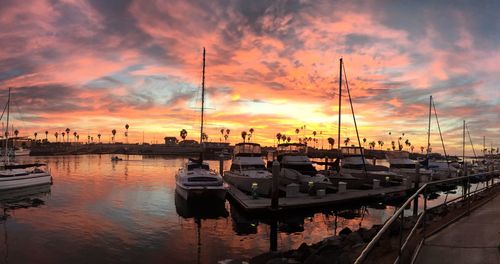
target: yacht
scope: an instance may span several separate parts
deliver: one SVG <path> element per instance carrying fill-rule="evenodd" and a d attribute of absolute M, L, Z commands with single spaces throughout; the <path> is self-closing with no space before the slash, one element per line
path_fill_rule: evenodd
<path fill-rule="evenodd" d="M 341 150 L 340 169 L 340 173 L 344 175 L 350 175 L 354 177 L 361 177 L 365 178 L 374 179 L 384 180 L 388 177 L 391 179 L 397 178 L 400 176 L 393 172 L 389 171 L 389 168 L 379 165 L 374 165 L 369 162 L 364 156 L 364 149 L 360 147 L 342 147 Z"/>
<path fill-rule="evenodd" d="M 320 175 L 307 155 L 307 146 L 299 143 L 284 143 L 277 146 L 277 159 L 280 163 L 281 167 L 280 176 L 280 184 L 285 186 L 292 183 L 299 184 L 301 192 L 307 192 L 311 187 L 311 184 L 316 189 L 325 189 L 332 186 L 332 184 L 328 178 L 321 173 Z"/>
<path fill-rule="evenodd" d="M 203 141 L 206 136 L 203 131 L 204 117 L 205 73 L 205 48 L 203 51 L 202 86 L 201 115 L 200 138 L 200 158 L 197 160 L 193 159 L 189 159 L 187 163 L 181 168 L 177 172 L 175 176 L 176 182 L 176 192 L 183 198 L 187 200 L 191 200 L 199 198 L 204 199 L 211 199 L 224 200 L 227 189 L 220 174 L 210 169 L 209 164 L 203 160 L 204 145 Z"/>
<path fill-rule="evenodd" d="M 427 159 L 421 162 L 422 166 L 426 168 L 427 169 L 432 171 L 432 177 L 434 180 L 438 180 L 442 179 L 451 178 L 457 177 L 459 173 L 459 169 L 455 168 L 456 164 L 454 163 L 448 162 L 445 160 L 435 160 Z"/>
<path fill-rule="evenodd" d="M 224 180 L 229 183 L 246 192 L 251 193 L 255 191 L 258 195 L 267 196 L 271 195 L 272 183 L 272 174 L 268 171 L 262 158 L 261 146 L 256 143 L 239 143 L 234 146 L 232 164 L 230 170 L 225 172 L 223 176 Z"/>
<path fill-rule="evenodd" d="M 390 165 L 389 170 L 406 177 L 410 179 L 411 181 L 415 182 L 416 172 L 416 161 L 409 159 L 409 153 L 405 151 L 390 151 L 385 154 L 387 160 Z M 419 172 L 421 177 L 419 182 L 426 182 L 430 180 L 433 173 L 432 171 L 427 169 L 423 167 L 419 167 Z"/>

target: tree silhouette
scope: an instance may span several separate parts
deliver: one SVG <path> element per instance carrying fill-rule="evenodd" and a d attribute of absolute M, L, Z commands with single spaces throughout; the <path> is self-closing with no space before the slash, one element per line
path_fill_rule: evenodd
<path fill-rule="evenodd" d="M 349 144 L 350 140 L 350 138 L 346 138 L 344 141 L 345 146 L 347 146 Z"/>
<path fill-rule="evenodd" d="M 288 144 L 291 140 L 291 137 L 289 135 L 287 138 L 287 142 Z"/>
<path fill-rule="evenodd" d="M 114 129 L 111 131 L 112 135 L 112 141 L 114 144 L 115 138 L 115 136 L 117 132 L 116 129 Z"/>
<path fill-rule="evenodd" d="M 364 147 L 367 140 L 366 138 L 363 138 L 363 147 Z"/>
<path fill-rule="evenodd" d="M 75 131 L 73 133 L 75 143 L 77 140 L 77 132 Z"/>
<path fill-rule="evenodd" d="M 126 124 L 125 126 L 126 132 L 125 131 L 126 141 L 128 145 L 128 130 L 130 126 L 128 125 L 130 124 Z"/>
<path fill-rule="evenodd" d="M 335 143 L 335 140 L 331 137 L 330 136 L 327 140 L 331 148 L 332 150 Z"/>
<path fill-rule="evenodd" d="M 58 132 L 55 132 L 54 135 L 56 139 L 56 142 L 58 142 L 58 138 L 59 134 Z"/>
<path fill-rule="evenodd" d="M 246 131 L 242 131 L 241 134 L 241 136 L 244 142 L 246 141 L 247 133 Z"/>
<path fill-rule="evenodd" d="M 422 146 L 420 147 L 421 153 L 422 155 L 425 148 Z"/>
<path fill-rule="evenodd" d="M 286 139 L 287 141 L 287 136 L 284 134 L 282 134 L 281 137 L 282 142 L 285 143 Z"/>
<path fill-rule="evenodd" d="M 50 132 L 46 131 L 45 130 L 46 140 L 48 143 L 48 133 Z"/>
<path fill-rule="evenodd" d="M 181 140 L 185 140 L 187 136 L 188 133 L 186 129 L 182 129 L 180 132 L 180 137 L 183 139 Z"/>
<path fill-rule="evenodd" d="M 101 133 L 97 134 L 98 139 L 98 143 L 100 143 L 101 134 L 99 134 Z"/>
<path fill-rule="evenodd" d="M 67 142 L 69 142 L 69 135 L 70 129 L 68 128 L 67 127 L 65 131 L 66 131 L 67 138 Z"/>
<path fill-rule="evenodd" d="M 67 133 L 63 132 L 61 133 L 62 137 L 62 142 L 64 143 L 65 134 Z"/>
<path fill-rule="evenodd" d="M 296 127 L 295 132 L 297 136 L 298 139 L 298 135 L 300 131 L 298 127 L 297 129 Z"/>
<path fill-rule="evenodd" d="M 281 133 L 278 132 L 276 135 L 276 138 L 278 142 L 279 145 L 280 143 L 282 134 L 281 136 Z"/>
<path fill-rule="evenodd" d="M 251 141 L 249 140 L 253 137 L 254 129 L 252 128 L 249 129 L 250 135 L 249 133 L 248 140 Z"/>
<path fill-rule="evenodd" d="M 37 132 L 34 133 L 35 141 L 37 140 Z"/>

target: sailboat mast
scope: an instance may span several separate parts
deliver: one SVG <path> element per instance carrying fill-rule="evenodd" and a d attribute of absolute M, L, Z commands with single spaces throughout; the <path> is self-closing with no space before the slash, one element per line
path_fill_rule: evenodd
<path fill-rule="evenodd" d="M 5 140 L 5 157 L 4 161 L 7 163 L 9 163 L 8 150 L 8 137 L 9 133 L 8 132 L 9 126 L 10 108 L 11 88 L 9 87 L 8 93 L 7 110 L 7 119 L 6 123 Z"/>
<path fill-rule="evenodd" d="M 202 145 L 203 141 L 203 135 L 204 117 L 204 109 L 205 91 L 205 58 L 206 52 L 204 47 L 203 49 L 203 58 L 202 77 L 202 90 L 201 103 L 202 101 L 201 108 L 201 119 L 200 138 L 200 146 L 204 146 Z"/>
<path fill-rule="evenodd" d="M 466 123 L 464 119 L 463 121 L 463 151 L 462 156 L 464 167 L 465 165 L 465 135 Z"/>
<path fill-rule="evenodd" d="M 428 125 L 428 133 L 427 150 L 427 159 L 429 158 L 430 152 L 430 134 L 431 118 L 432 101 L 432 96 L 431 94 L 429 104 L 429 108 Z"/>
<path fill-rule="evenodd" d="M 338 113 L 339 111 L 338 118 L 338 139 L 337 143 L 338 147 L 338 157 L 340 157 L 341 152 L 340 154 L 341 134 L 341 107 L 342 89 L 342 75 L 343 73 L 342 68 L 343 64 L 343 60 L 344 59 L 340 58 L 339 67 L 340 65 L 339 78 L 339 102 L 338 106 L 339 108 Z"/>

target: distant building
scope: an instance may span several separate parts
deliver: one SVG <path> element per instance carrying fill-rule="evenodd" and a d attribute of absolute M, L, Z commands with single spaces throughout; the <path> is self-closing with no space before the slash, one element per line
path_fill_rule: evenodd
<path fill-rule="evenodd" d="M 177 145 L 178 141 L 176 137 L 165 137 L 164 140 L 165 140 L 165 144 L 168 145 Z"/>
<path fill-rule="evenodd" d="M 193 140 L 183 140 L 178 143 L 181 146 L 195 146 L 200 144 L 197 141 Z"/>

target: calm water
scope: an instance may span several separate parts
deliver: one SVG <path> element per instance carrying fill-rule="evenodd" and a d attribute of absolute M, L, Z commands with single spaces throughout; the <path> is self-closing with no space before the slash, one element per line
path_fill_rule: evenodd
<path fill-rule="evenodd" d="M 39 197 L 45 204 L 37 206 L 26 206 L 26 202 L 8 204 L 26 207 L 6 210 L 8 217 L 0 222 L 0 263 L 206 263 L 214 263 L 229 259 L 247 259 L 270 250 L 270 220 L 260 216 L 248 216 L 229 203 L 203 205 L 199 208 L 190 207 L 175 195 L 174 172 L 183 165 L 184 159 L 168 159 L 160 157 L 122 156 L 125 160 L 118 162 L 110 162 L 110 155 L 90 155 L 86 156 L 26 157 L 19 161 L 40 161 L 48 163 L 54 179 L 52 187 L 28 189 L 24 195 L 31 193 L 30 198 Z M 281 218 L 278 224 L 277 245 L 281 250 L 299 247 L 302 242 L 313 243 L 339 232 L 345 226 L 356 229 L 360 226 L 369 228 L 374 224 L 382 223 L 395 211 L 394 207 L 383 206 L 376 208 L 362 206 L 349 210 L 325 209 L 320 212 L 303 212 Z M 1 194 L 0 200 L 22 195 L 19 193 Z M 217 169 L 218 161 L 210 165 Z M 224 166 L 228 168 L 231 162 L 226 162 Z"/>

